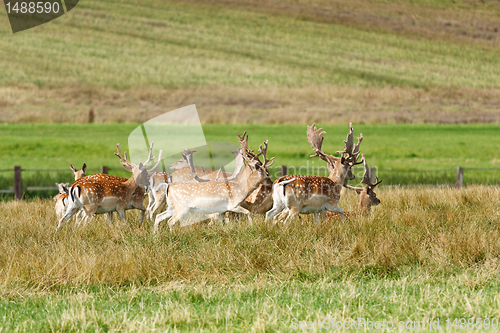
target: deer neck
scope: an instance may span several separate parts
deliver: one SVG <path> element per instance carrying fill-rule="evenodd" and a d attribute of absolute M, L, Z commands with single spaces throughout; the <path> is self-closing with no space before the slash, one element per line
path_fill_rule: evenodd
<path fill-rule="evenodd" d="M 123 184 L 127 186 L 127 187 L 130 191 L 131 194 L 133 191 L 137 186 L 137 180 L 135 175 L 132 175 L 128 180 L 123 183 Z"/>
<path fill-rule="evenodd" d="M 368 212 L 370 211 L 370 207 L 368 195 L 367 195 L 366 191 L 362 191 L 360 194 L 360 201 L 358 207 L 358 211 L 363 212 Z"/>
<path fill-rule="evenodd" d="M 238 193 L 235 193 L 237 201 L 242 201 L 261 184 L 264 178 L 260 174 L 257 170 L 252 171 L 248 165 L 245 165 L 243 169 L 238 174 L 234 180 L 230 183 L 236 183 L 239 188 L 244 190 L 242 191 L 238 191 Z"/>
<path fill-rule="evenodd" d="M 330 174 L 328 178 L 332 180 L 334 183 L 339 184 L 344 184 L 348 171 L 346 167 L 342 164 L 338 162 L 334 169 L 330 171 Z"/>

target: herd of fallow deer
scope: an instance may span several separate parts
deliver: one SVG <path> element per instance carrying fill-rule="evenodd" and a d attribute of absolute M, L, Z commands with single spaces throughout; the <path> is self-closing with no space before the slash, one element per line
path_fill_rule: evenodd
<path fill-rule="evenodd" d="M 248 147 L 248 134 L 238 135 L 240 147 L 234 153 L 236 157 L 236 167 L 232 174 L 225 172 L 194 167 L 193 156 L 194 150 L 185 149 L 180 160 L 171 165 L 172 173 L 154 171 L 161 161 L 161 150 L 156 164 L 148 169 L 148 165 L 155 159 L 152 155 L 154 142 L 150 145 L 148 159 L 137 166 L 128 160 L 126 152 L 122 155 L 119 143 L 115 154 L 125 169 L 133 174 L 129 179 L 105 174 L 85 175 L 86 164 L 78 171 L 71 165 L 75 178 L 74 184 L 58 184 L 60 193 L 54 197 L 56 204 L 56 212 L 59 222 L 57 231 L 75 214 L 78 222 L 87 222 L 93 215 L 107 213 L 112 224 L 112 213 L 116 211 L 122 220 L 126 220 L 126 210 L 137 209 L 141 211 L 140 226 L 145 214 L 150 220 L 161 206 L 166 202 L 166 210 L 156 215 L 154 226 L 155 233 L 160 223 L 167 218 L 170 228 L 174 227 L 178 221 L 182 221 L 192 214 L 207 214 L 211 217 L 223 218 L 225 212 L 244 213 L 252 221 L 251 214 L 265 214 L 266 221 L 272 218 L 277 222 L 284 219 L 285 223 L 291 221 L 301 213 L 313 213 L 316 222 L 325 217 L 338 214 L 344 220 L 344 212 L 338 205 L 343 188 L 355 191 L 360 197 L 358 213 L 368 213 L 371 206 L 381 203 L 373 189 L 382 181 L 373 182 L 369 176 L 369 169 L 364 156 L 360 154 L 359 148 L 363 137 L 361 133 L 355 146 L 354 141 L 352 123 L 343 150 L 338 152 L 339 157 L 327 154 L 321 150 L 325 132 L 313 125 L 307 127 L 307 138 L 314 152 L 310 157 L 318 157 L 327 163 L 329 177 L 296 175 L 287 175 L 271 181 L 267 168 L 274 164 L 274 158 L 267 157 L 268 141 L 264 141 L 260 146 L 257 153 Z M 354 166 L 363 163 L 365 170 L 362 181 L 365 187 L 352 187 L 347 182 L 355 178 L 352 171 Z M 148 196 L 148 206 L 144 205 L 146 191 Z"/>

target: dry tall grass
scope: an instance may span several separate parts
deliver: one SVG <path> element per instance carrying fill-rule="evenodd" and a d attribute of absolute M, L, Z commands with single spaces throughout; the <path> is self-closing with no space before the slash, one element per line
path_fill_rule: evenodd
<path fill-rule="evenodd" d="M 356 123 L 500 123 L 499 103 L 499 89 L 474 89 L 470 88 L 444 89 L 423 89 L 403 87 L 358 87 L 335 85 L 313 85 L 305 87 L 241 87 L 219 86 L 167 89 L 155 87 L 135 88 L 125 91 L 115 89 L 75 85 L 63 87 L 40 88 L 30 85 L 0 87 L 0 122 L 21 123 L 35 122 L 56 123 L 88 123 L 90 109 L 94 111 L 96 123 L 128 123 L 143 122 L 163 113 L 187 105 L 196 104 L 202 123 L 228 123 L 233 124 L 250 123 L 301 124 L 315 122 L 337 124 Z"/>
<path fill-rule="evenodd" d="M 309 216 L 288 225 L 272 225 L 258 219 L 251 226 L 246 220 L 222 226 L 199 225 L 170 231 L 163 229 L 156 235 L 152 235 L 148 222 L 144 228 L 137 228 L 137 214 L 127 226 L 118 222 L 111 228 L 103 218 L 99 218 L 83 228 L 70 223 L 58 233 L 54 232 L 57 224 L 52 202 L 46 201 L 0 203 L 2 222 L 0 229 L 0 284 L 3 295 L 13 288 L 44 290 L 66 286 L 73 287 L 84 285 L 137 285 L 150 286 L 176 282 L 202 283 L 211 282 L 251 281 L 260 278 L 276 280 L 319 278 L 334 272 L 362 274 L 397 274 L 410 267 L 429 272 L 439 271 L 448 272 L 474 267 L 483 270 L 485 282 L 500 270 L 500 235 L 500 206 L 498 200 L 500 192 L 499 187 L 470 187 L 461 189 L 379 189 L 382 204 L 373 209 L 371 216 L 360 216 L 343 222 L 334 220 L 325 222 L 317 227 Z M 341 206 L 345 209 L 355 209 L 357 197 L 354 193 L 342 197 Z"/>

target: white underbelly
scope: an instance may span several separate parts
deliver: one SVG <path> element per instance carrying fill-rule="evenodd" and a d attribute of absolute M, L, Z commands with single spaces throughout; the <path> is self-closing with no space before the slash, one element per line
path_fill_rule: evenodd
<path fill-rule="evenodd" d="M 228 202 L 227 198 L 199 198 L 194 200 L 191 204 L 190 212 L 199 213 L 219 213 L 226 212 L 228 207 Z"/>

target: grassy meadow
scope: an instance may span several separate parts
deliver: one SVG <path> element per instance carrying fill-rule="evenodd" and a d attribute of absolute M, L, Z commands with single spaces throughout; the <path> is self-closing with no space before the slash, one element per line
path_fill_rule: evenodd
<path fill-rule="evenodd" d="M 69 222 L 59 233 L 55 233 L 56 219 L 51 200 L 0 203 L 2 218 L 0 248 L 0 307 L 5 331 L 160 331 L 171 330 L 194 331 L 291 331 L 291 319 L 315 321 L 328 317 L 337 320 L 356 318 L 399 321 L 456 318 L 498 318 L 500 260 L 499 188 L 477 186 L 457 189 L 378 189 L 382 203 L 368 216 L 359 215 L 345 221 L 331 218 L 316 226 L 311 217 L 305 216 L 288 225 L 266 223 L 258 217 L 251 225 L 246 220 L 211 226 L 201 224 L 171 231 L 163 223 L 158 234 L 153 234 L 150 221 L 138 229 L 138 214 L 129 214 L 127 225 L 117 221 L 111 228 L 102 216 L 83 227 Z M 357 195 L 347 192 L 340 202 L 345 210 L 356 210 Z"/>
<path fill-rule="evenodd" d="M 496 122 L 500 120 L 498 109 L 500 81 L 499 48 L 500 7 L 495 2 L 469 1 L 386 1 L 378 0 L 326 1 L 322 0 L 292 1 L 262 0 L 256 5 L 249 1 L 180 1 L 123 0 L 117 1 L 81 1 L 74 10 L 55 21 L 21 33 L 12 34 L 4 10 L 0 11 L 0 122 L 87 122 L 89 109 L 95 110 L 97 122 L 140 122 L 178 107 L 195 103 L 203 113 L 203 123 L 302 123 L 313 122 L 345 123 L 350 121 L 375 123 L 434 122 L 441 123 Z"/>
<path fill-rule="evenodd" d="M 13 187 L 13 166 L 22 165 L 23 186 L 53 186 L 54 182 L 72 181 L 70 162 L 78 168 L 86 162 L 92 174 L 105 164 L 112 174 L 128 176 L 113 154 L 118 142 L 125 151 L 129 133 L 147 119 L 187 105 L 196 104 L 207 142 L 236 142 L 236 135 L 248 130 L 252 148 L 269 139 L 269 155 L 276 157 L 275 178 L 280 165 L 288 165 L 290 173 L 305 173 L 298 167 L 324 167 L 323 162 L 308 158 L 312 151 L 306 139 L 306 125 L 315 122 L 326 130 L 324 152 L 341 151 L 351 121 L 356 135 L 364 134 L 361 150 L 385 184 L 455 184 L 456 168 L 499 168 L 500 76 L 500 2 L 476 0 L 303 0 L 299 1 L 181 0 L 86 0 L 57 20 L 20 33 L 11 33 L 6 12 L 0 7 L 0 190 Z M 441 319 L 440 331 L 457 331 L 459 327 L 446 327 L 446 318 L 500 319 L 500 188 L 499 170 L 465 170 L 463 188 L 379 187 L 376 192 L 382 202 L 368 215 L 355 215 L 344 222 L 332 217 L 317 225 L 306 215 L 288 225 L 265 223 L 262 217 L 219 225 L 200 224 L 170 231 L 164 222 L 158 234 L 153 234 L 151 220 L 139 229 L 137 212 L 129 211 L 127 224 L 117 222 L 111 227 L 101 215 L 83 227 L 68 222 L 58 234 L 53 201 L 36 192 L 26 193 L 23 201 L 0 200 L 0 332 L 123 332 L 193 331 L 198 332 L 294 331 L 291 320 L 311 321 L 360 319 L 425 322 L 424 327 L 415 331 L 429 331 L 429 320 Z M 346 210 L 356 211 L 358 195 L 347 192 L 338 204 Z M 42 174 L 33 169 L 54 169 Z M 90 110 L 96 117 L 89 123 Z M 363 172 L 355 170 L 358 181 Z"/>
<path fill-rule="evenodd" d="M 353 124 L 356 138 L 362 132 L 364 137 L 361 148 L 370 166 L 377 167 L 378 174 L 384 185 L 413 184 L 456 184 L 456 167 L 471 168 L 500 168 L 500 159 L 495 154 L 500 143 L 500 138 L 497 134 L 500 129 L 497 124 Z M 13 188 L 13 166 L 20 165 L 23 170 L 23 186 L 54 186 L 55 182 L 73 182 L 73 176 L 69 166 L 70 162 L 79 168 L 86 162 L 89 174 L 100 172 L 100 166 L 108 165 L 111 174 L 130 177 L 114 155 L 116 143 L 120 143 L 123 149 L 127 150 L 128 134 L 140 124 L 0 124 L 0 148 L 2 155 L 0 166 L 0 189 Z M 256 148 L 264 140 L 269 140 L 269 155 L 276 157 L 276 163 L 270 170 L 273 179 L 279 177 L 281 165 L 288 165 L 289 173 L 326 175 L 325 162 L 308 157 L 313 153 L 306 139 L 306 125 L 241 124 L 203 124 L 206 142 L 237 142 L 237 135 L 248 130 L 251 147 Z M 319 125 L 326 130 L 323 150 L 330 153 L 341 150 L 349 128 L 347 124 L 337 125 Z M 466 170 L 464 174 L 464 184 L 500 184 L 500 170 Z M 26 198 L 55 195 L 55 192 L 27 191 Z M 362 165 L 355 170 L 358 181 L 362 178 L 363 170 Z M 168 166 L 181 155 L 166 160 L 167 172 Z M 30 170 L 51 169 L 60 171 L 44 172 Z M 13 194 L 5 194 L 4 198 L 11 198 Z"/>

